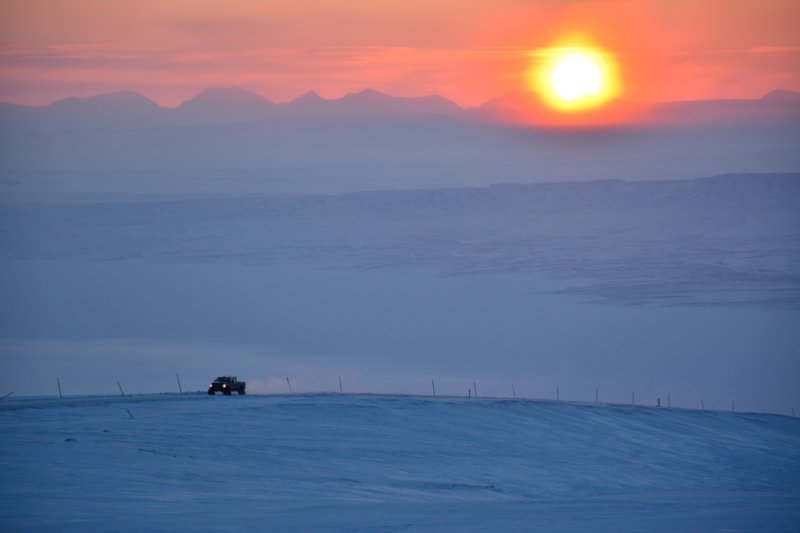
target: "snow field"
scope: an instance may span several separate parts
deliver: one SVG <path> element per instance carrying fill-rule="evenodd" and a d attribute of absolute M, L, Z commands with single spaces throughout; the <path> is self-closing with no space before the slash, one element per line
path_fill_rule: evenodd
<path fill-rule="evenodd" d="M 782 416 L 533 401 L 358 395 L 319 395 L 220 397 L 186 394 L 118 398 L 102 397 L 64 401 L 9 398 L 0 405 L 0 427 L 6 436 L 1 445 L 0 528 L 7 531 L 52 530 L 98 531 L 115 530 L 388 530 L 397 529 L 446 531 L 559 530 L 795 530 L 800 522 L 800 421 Z"/>

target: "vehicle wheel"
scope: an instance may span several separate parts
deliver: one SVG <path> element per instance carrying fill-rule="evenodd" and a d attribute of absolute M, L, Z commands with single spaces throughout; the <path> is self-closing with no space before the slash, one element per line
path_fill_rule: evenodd
<path fill-rule="evenodd" d="M 245 395 L 245 391 L 246 390 L 242 389 L 239 391 L 239 395 Z"/>
<path fill-rule="evenodd" d="M 208 395 L 214 395 L 214 391 L 213 390 L 209 390 L 208 393 Z"/>
<path fill-rule="evenodd" d="M 222 394 L 227 395 L 231 395 L 231 391 L 230 390 L 226 390 L 222 392 L 224 393 Z"/>

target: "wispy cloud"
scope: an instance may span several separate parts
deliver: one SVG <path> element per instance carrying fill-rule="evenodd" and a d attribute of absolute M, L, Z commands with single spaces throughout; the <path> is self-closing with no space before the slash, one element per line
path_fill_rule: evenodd
<path fill-rule="evenodd" d="M 756 47 L 746 50 L 750 53 L 756 53 L 760 54 L 767 53 L 800 53 L 800 47 L 796 46 L 764 46 L 760 47 Z"/>

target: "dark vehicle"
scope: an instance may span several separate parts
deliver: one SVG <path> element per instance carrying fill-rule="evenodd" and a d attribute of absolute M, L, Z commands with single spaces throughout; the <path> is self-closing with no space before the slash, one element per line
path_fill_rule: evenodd
<path fill-rule="evenodd" d="M 242 381 L 238 381 L 235 376 L 219 376 L 209 386 L 208 391 L 208 395 L 213 395 L 217 392 L 221 392 L 225 395 L 229 395 L 235 391 L 240 395 L 244 395 L 245 391 L 246 383 Z"/>

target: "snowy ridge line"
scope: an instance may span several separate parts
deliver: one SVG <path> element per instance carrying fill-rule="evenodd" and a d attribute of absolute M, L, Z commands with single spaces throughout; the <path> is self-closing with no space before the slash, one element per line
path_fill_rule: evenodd
<path fill-rule="evenodd" d="M 626 403 L 581 401 L 577 400 L 558 400 L 542 398 L 483 396 L 433 395 L 393 393 L 369 393 L 308 392 L 304 393 L 278 393 L 248 394 L 244 398 L 271 399 L 287 400 L 292 399 L 309 399 L 336 398 L 344 400 L 350 399 L 411 400 L 427 402 L 471 402 L 476 401 L 500 403 L 561 404 L 581 407 L 610 408 L 622 408 L 627 410 L 652 409 L 662 411 L 705 412 L 720 414 L 775 416 L 797 418 L 792 415 L 772 412 L 736 411 L 708 408 L 702 409 L 679 406 L 660 406 L 653 404 L 642 403 L 632 404 Z M 204 399 L 215 401 L 202 391 L 177 393 L 152 393 L 117 395 L 85 395 L 67 396 L 62 399 L 55 396 L 16 396 L 14 401 L 0 402 L 0 412 L 57 407 L 75 407 L 79 406 L 189 400 L 200 401 Z M 230 401 L 239 396 L 233 396 L 221 401 Z"/>
<path fill-rule="evenodd" d="M 178 400 L 200 395 L 200 392 L 194 393 L 188 392 L 184 393 L 158 393 L 115 395 L 67 395 L 62 398 L 55 396 L 33 396 L 17 395 L 14 402 L 0 402 L 0 411 L 13 411 L 23 409 L 37 409 L 60 406 L 71 406 L 118 403 L 130 403 Z"/>
<path fill-rule="evenodd" d="M 222 523 L 230 531 L 429 531 L 434 532 L 499 531 L 795 531 L 800 518 L 800 423 L 789 418 L 614 407 L 504 399 L 477 402 L 428 396 L 341 394 L 222 397 L 193 394 L 150 395 L 157 400 L 130 404 L 89 403 L 69 408 L 0 412 L 0 426 L 9 436 L 0 443 L 4 480 L 0 487 L 0 529 L 7 531 L 218 531 Z M 157 401 L 179 397 L 194 401 Z"/>

